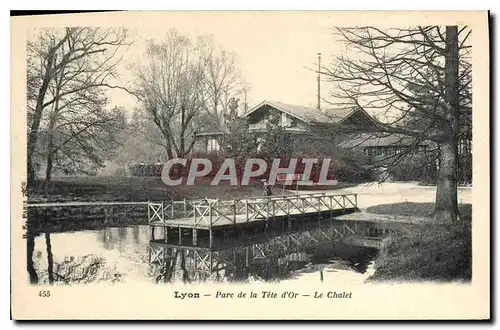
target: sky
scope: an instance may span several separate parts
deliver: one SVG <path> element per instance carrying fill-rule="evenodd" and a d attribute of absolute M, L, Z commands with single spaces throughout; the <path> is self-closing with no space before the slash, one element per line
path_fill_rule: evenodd
<path fill-rule="evenodd" d="M 317 53 L 322 52 L 322 64 L 328 63 L 334 54 L 338 53 L 340 45 L 334 42 L 332 32 L 335 22 L 331 16 L 323 14 L 319 15 L 312 13 L 307 15 L 292 12 L 278 16 L 274 14 L 261 12 L 247 13 L 188 13 L 172 13 L 162 16 L 163 20 L 157 24 L 129 27 L 134 34 L 135 41 L 126 54 L 122 64 L 123 69 L 120 82 L 128 85 L 133 79 L 133 75 L 124 68 L 143 59 L 147 40 L 153 38 L 160 39 L 173 27 L 186 36 L 213 35 L 217 43 L 226 50 L 236 54 L 237 66 L 250 88 L 246 98 L 250 107 L 266 100 L 271 100 L 298 105 L 315 107 L 317 102 L 317 74 L 309 69 L 317 67 Z M 113 104 L 131 108 L 135 106 L 135 99 L 125 92 L 115 90 L 109 93 Z M 322 98 L 327 96 L 327 82 L 322 82 Z"/>

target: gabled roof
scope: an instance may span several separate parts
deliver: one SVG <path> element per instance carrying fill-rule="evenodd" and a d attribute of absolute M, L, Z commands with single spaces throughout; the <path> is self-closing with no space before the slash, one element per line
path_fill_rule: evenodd
<path fill-rule="evenodd" d="M 328 123 L 332 121 L 330 117 L 323 112 L 315 108 L 294 105 L 286 104 L 281 102 L 269 101 L 264 101 L 259 104 L 255 106 L 241 116 L 245 117 L 256 111 L 262 107 L 267 105 L 277 109 L 278 110 L 288 114 L 307 123 L 312 123 L 316 122 L 323 123 Z"/>
<path fill-rule="evenodd" d="M 353 138 L 340 143 L 339 146 L 343 148 L 365 147 L 386 146 L 410 146 L 416 143 L 417 141 L 415 138 L 401 134 L 375 133 L 361 133 Z M 430 143 L 427 141 L 418 141 L 418 145 L 427 145 Z"/>
<path fill-rule="evenodd" d="M 342 122 L 346 119 L 357 110 L 353 108 L 336 108 L 334 109 L 327 109 L 325 110 L 325 114 L 329 117 L 330 121 L 328 122 L 336 123 L 340 124 Z"/>

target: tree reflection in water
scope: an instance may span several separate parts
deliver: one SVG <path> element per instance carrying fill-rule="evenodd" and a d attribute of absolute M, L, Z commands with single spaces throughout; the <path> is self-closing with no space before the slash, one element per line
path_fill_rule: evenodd
<path fill-rule="evenodd" d="M 368 265 L 377 253 L 377 249 L 345 244 L 338 240 L 333 240 L 327 228 L 307 228 L 293 232 L 284 232 L 257 234 L 236 239 L 222 239 L 216 242 L 209 248 L 207 241 L 200 240 L 197 246 L 177 244 L 167 244 L 164 239 L 150 240 L 149 245 L 150 271 L 157 282 L 202 282 L 206 281 L 221 282 L 278 281 L 293 277 L 300 273 L 321 271 L 321 276 L 324 267 L 329 272 L 345 270 L 357 273 L 364 273 Z"/>
<path fill-rule="evenodd" d="M 184 283 L 201 282 L 230 282 L 277 281 L 296 277 L 303 273 L 318 272 L 318 280 L 326 272 L 335 272 L 344 270 L 354 273 L 364 273 L 369 262 L 375 257 L 377 249 L 346 245 L 336 236 L 341 228 L 310 225 L 307 226 L 254 232 L 233 233 L 232 238 L 224 237 L 215 238 L 211 248 L 205 237 L 200 234 L 197 246 L 177 244 L 174 232 L 167 245 L 165 238 L 149 241 L 149 227 L 106 228 L 96 232 L 78 232 L 71 234 L 70 239 L 91 236 L 97 245 L 92 247 L 102 250 L 106 256 L 110 250 L 117 252 L 127 269 L 119 272 L 114 261 L 104 259 L 99 252 L 84 254 L 78 257 L 54 254 L 51 233 L 43 232 L 36 244 L 45 244 L 45 248 L 38 247 L 35 252 L 35 235 L 29 235 L 27 239 L 27 273 L 31 284 L 76 284 L 100 282 L 119 282 L 129 275 L 130 266 L 142 268 L 140 275 L 147 281 L 162 283 L 180 282 Z"/>
<path fill-rule="evenodd" d="M 54 261 L 50 233 L 44 233 L 45 239 L 47 258 L 47 266 L 42 268 L 42 253 L 34 254 L 35 239 L 35 235 L 28 235 L 27 240 L 28 248 L 27 263 L 27 267 L 29 278 L 31 284 L 80 284 L 102 282 L 109 282 L 113 283 L 121 281 L 122 275 L 113 267 L 109 267 L 106 263 L 105 259 L 92 254 L 85 255 L 77 258 L 70 256 L 59 262 Z M 38 271 L 34 268 L 37 264 Z"/>

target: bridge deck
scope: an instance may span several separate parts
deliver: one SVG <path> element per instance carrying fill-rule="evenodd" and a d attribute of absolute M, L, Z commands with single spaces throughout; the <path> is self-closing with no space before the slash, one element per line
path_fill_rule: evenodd
<path fill-rule="evenodd" d="M 341 195 L 335 194 L 316 193 L 314 194 L 264 197 L 252 198 L 241 200 L 227 200 L 209 199 L 193 201 L 173 201 L 157 203 L 153 202 L 148 205 L 149 224 L 153 227 L 169 227 L 180 228 L 209 229 L 220 227 L 236 226 L 282 218 L 307 218 L 313 216 L 320 216 L 335 212 L 351 212 L 357 209 L 357 194 L 345 194 Z"/>
<path fill-rule="evenodd" d="M 251 217 L 247 220 L 246 214 L 237 214 L 236 217 L 230 219 L 226 218 L 222 218 L 217 220 L 217 222 L 211 224 L 201 223 L 195 224 L 192 217 L 187 218 L 171 219 L 166 219 L 163 223 L 157 222 L 150 223 L 151 226 L 168 227 L 195 228 L 194 227 L 201 229 L 208 229 L 211 227 L 221 227 L 235 225 L 239 225 L 247 223 L 252 223 L 265 221 L 273 217 Z M 318 214 L 318 210 L 308 210 L 304 213 L 300 212 L 290 212 L 290 214 L 286 214 L 285 212 L 277 212 L 274 218 L 282 218 L 290 216 L 300 216 L 307 217 L 313 215 Z M 328 213 L 331 210 L 321 210 L 320 214 Z M 345 211 L 354 211 L 354 208 L 346 208 Z"/>

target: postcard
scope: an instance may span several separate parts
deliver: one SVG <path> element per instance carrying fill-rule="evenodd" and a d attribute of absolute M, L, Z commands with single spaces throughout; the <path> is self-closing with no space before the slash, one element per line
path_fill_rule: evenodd
<path fill-rule="evenodd" d="M 344 12 L 326 11 L 132 11 L 21 16 L 11 17 L 12 152 L 11 157 L 11 311 L 14 320 L 56 320 L 60 319 L 119 320 L 490 320 L 490 291 L 489 16 L 487 11 Z"/>

